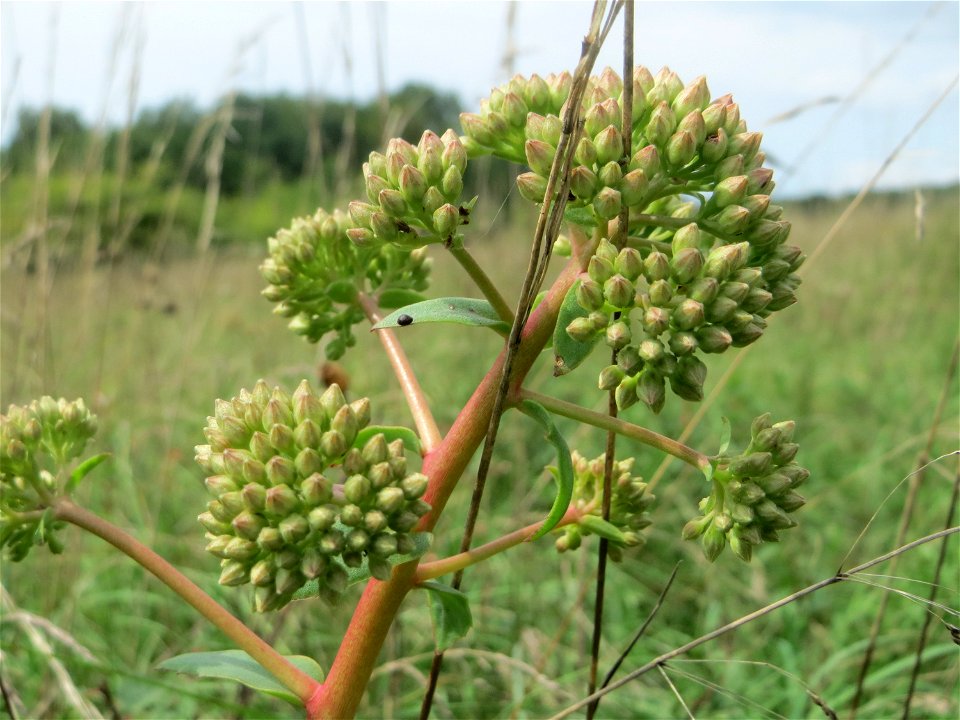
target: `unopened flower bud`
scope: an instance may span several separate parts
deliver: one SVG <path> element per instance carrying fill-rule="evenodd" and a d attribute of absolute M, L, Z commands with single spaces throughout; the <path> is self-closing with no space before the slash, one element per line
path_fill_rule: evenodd
<path fill-rule="evenodd" d="M 646 369 L 641 375 L 637 387 L 637 396 L 643 402 L 655 413 L 659 413 L 663 406 L 665 401 L 665 382 L 663 377 L 658 373 L 650 369 Z"/>
<path fill-rule="evenodd" d="M 624 371 L 616 365 L 610 365 L 602 369 L 599 376 L 598 385 L 599 389 L 605 391 L 610 391 L 617 387 L 624 378 Z"/>
<path fill-rule="evenodd" d="M 703 324 L 705 316 L 703 304 L 690 298 L 681 302 L 674 311 L 672 317 L 674 325 L 681 330 L 692 330 Z"/>
<path fill-rule="evenodd" d="M 615 350 L 622 348 L 629 344 L 631 340 L 631 334 L 628 324 L 622 321 L 617 321 L 608 326 L 606 333 L 605 340 L 608 345 Z"/>
<path fill-rule="evenodd" d="M 247 582 L 249 577 L 245 564 L 239 561 L 233 560 L 225 560 L 222 565 L 222 571 L 218 581 L 220 585 L 229 586 L 236 586 L 241 585 Z"/>
<path fill-rule="evenodd" d="M 517 178 L 517 186 L 521 196 L 530 201 L 538 204 L 543 202 L 546 193 L 547 185 L 547 179 L 533 172 L 519 174 Z"/>
<path fill-rule="evenodd" d="M 556 154 L 556 148 L 540 140 L 532 139 L 525 142 L 525 152 L 527 163 L 532 171 L 543 177 L 547 177 L 550 175 L 555 154 Z"/>
<path fill-rule="evenodd" d="M 658 251 L 652 251 L 643 262 L 643 272 L 648 282 L 653 283 L 659 280 L 664 280 L 670 277 L 670 261 L 666 255 Z"/>
<path fill-rule="evenodd" d="M 265 511 L 268 516 L 279 517 L 284 517 L 297 510 L 300 506 L 300 502 L 295 492 L 289 485 L 281 484 L 267 489 L 265 500 Z"/>
<path fill-rule="evenodd" d="M 592 206 L 597 215 L 604 220 L 611 220 L 619 214 L 622 202 L 620 192 L 609 187 L 602 187 L 592 201 Z"/>
<path fill-rule="evenodd" d="M 675 280 L 681 284 L 685 284 L 691 281 L 699 275 L 704 263 L 702 254 L 697 248 L 684 248 L 674 255 L 670 262 L 672 274 Z"/>
<path fill-rule="evenodd" d="M 701 542 L 705 556 L 711 562 L 715 561 L 722 552 L 725 546 L 725 534 L 712 523 L 705 531 L 701 538 Z"/>
<path fill-rule="evenodd" d="M 615 390 L 615 399 L 618 409 L 623 410 L 635 404 L 638 400 L 637 388 L 639 379 L 635 376 L 626 376 Z"/>
<path fill-rule="evenodd" d="M 768 452 L 754 452 L 733 459 L 730 463 L 729 470 L 732 474 L 738 477 L 756 477 L 764 475 L 768 472 L 772 464 L 772 455 Z"/>
<path fill-rule="evenodd" d="M 591 319 L 585 317 L 581 317 L 575 319 L 568 324 L 565 330 L 571 338 L 579 342 L 586 342 L 595 336 L 597 329 Z"/>
<path fill-rule="evenodd" d="M 675 394 L 683 399 L 696 402 L 702 401 L 703 395 L 703 384 L 706 378 L 707 367 L 696 357 L 689 355 L 679 359 L 676 371 L 670 377 L 671 387 Z"/>
<path fill-rule="evenodd" d="M 762 138 L 762 134 L 758 132 L 744 132 L 732 135 L 729 142 L 728 151 L 729 154 L 739 154 L 743 156 L 745 162 L 749 162 L 756 154 L 759 149 Z"/>
<path fill-rule="evenodd" d="M 415 500 L 421 497 L 426 490 L 428 484 L 428 480 L 427 476 L 420 473 L 415 473 L 408 476 L 401 481 L 400 486 L 404 494 L 405 499 L 410 500 Z"/>
<path fill-rule="evenodd" d="M 266 520 L 259 515 L 247 510 L 240 513 L 232 520 L 231 525 L 238 536 L 250 540 L 256 540 L 261 531 L 266 525 Z"/>
<path fill-rule="evenodd" d="M 658 336 L 662 333 L 669 327 L 670 319 L 670 312 L 661 307 L 654 306 L 649 308 L 645 311 L 641 321 L 642 326 L 647 333 L 654 337 Z M 657 281 L 661 283 L 666 281 Z"/>
<path fill-rule="evenodd" d="M 666 102 L 661 102 L 655 108 L 644 130 L 645 137 L 654 145 L 661 146 L 665 144 L 673 133 L 676 123 L 676 119 L 672 111 Z"/>
<path fill-rule="evenodd" d="M 272 584 L 276 575 L 276 569 L 271 561 L 267 559 L 263 559 L 254 564 L 251 568 L 249 574 L 250 583 L 258 587 L 264 587 Z"/>
<path fill-rule="evenodd" d="M 310 528 L 319 532 L 323 532 L 333 527 L 337 517 L 337 513 L 335 506 L 327 505 L 313 508 L 308 514 L 307 519 Z"/>
<path fill-rule="evenodd" d="M 691 132 L 685 131 L 678 131 L 672 135 L 667 144 L 666 153 L 667 160 L 670 166 L 674 168 L 681 168 L 685 166 L 693 159 L 696 154 L 697 146 L 695 138 Z"/>
<path fill-rule="evenodd" d="M 706 163 L 711 164 L 719 161 L 726 157 L 728 145 L 728 136 L 724 130 L 721 128 L 713 132 L 708 133 L 701 148 L 700 152 L 702 160 Z M 723 173 L 717 172 L 718 177 L 727 177 L 729 170 Z"/>
<path fill-rule="evenodd" d="M 267 526 L 262 528 L 256 539 L 258 546 L 269 552 L 275 552 L 285 547 L 285 542 L 281 536 L 277 528 Z"/>
<path fill-rule="evenodd" d="M 614 274 L 603 284 L 603 294 L 609 304 L 616 308 L 629 308 L 632 304 L 634 293 L 634 288 L 631 282 L 623 276 L 619 274 Z"/>
<path fill-rule="evenodd" d="M 706 353 L 721 353 L 728 349 L 732 343 L 732 338 L 729 332 L 725 328 L 715 325 L 702 326 L 697 330 L 696 336 L 699 347 Z"/>
<path fill-rule="evenodd" d="M 794 512 L 806 504 L 805 498 L 801 495 L 793 490 L 789 490 L 776 499 L 776 503 L 786 512 Z"/>

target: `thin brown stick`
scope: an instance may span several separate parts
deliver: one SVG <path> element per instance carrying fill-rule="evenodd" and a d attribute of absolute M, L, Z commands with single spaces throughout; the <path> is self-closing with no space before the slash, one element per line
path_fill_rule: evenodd
<path fill-rule="evenodd" d="M 917 645 L 914 664 L 911 673 L 909 688 L 903 706 L 902 720 L 908 720 L 922 661 L 923 652 L 925 648 L 930 626 L 935 615 L 932 611 L 926 614 Z M 929 594 L 928 601 L 931 606 L 935 605 L 937 592 L 941 577 L 943 567 L 946 561 L 947 541 L 945 537 L 941 545 L 933 580 Z M 960 495 L 960 461 L 953 485 L 953 490 L 945 521 L 945 527 L 950 527 L 957 509 L 958 499 Z"/>
<path fill-rule="evenodd" d="M 928 462 L 949 394 L 960 358 L 960 340 L 955 344 L 954 351 L 947 372 L 943 388 L 929 430 L 926 443 L 916 459 L 915 471 L 911 477 L 894 544 L 898 546 L 903 543 L 909 528 L 918 491 L 924 477 L 924 469 Z M 867 647 L 858 674 L 855 691 L 849 715 L 850 720 L 855 718 L 862 698 L 866 677 L 870 668 L 882 624 L 890 598 L 889 594 L 883 594 L 871 627 Z M 889 574 L 895 574 L 897 559 L 893 559 L 889 569 Z"/>
<path fill-rule="evenodd" d="M 607 15 L 606 22 L 602 25 L 606 1 L 595 0 L 590 29 L 582 44 L 581 54 L 562 120 L 562 133 L 548 179 L 544 202 L 539 215 L 527 269 L 506 348 L 501 376 L 481 454 L 477 475 L 459 552 L 469 551 L 495 446 L 501 418 L 509 392 L 514 359 L 520 345 L 521 335 L 535 298 L 545 276 L 555 239 L 562 221 L 569 185 L 569 171 L 573 161 L 575 144 L 579 136 L 581 107 L 588 79 L 599 50 L 622 4 L 622 0 L 613 4 Z M 434 655 L 427 687 L 421 707 L 420 720 L 428 720 L 444 654 L 439 652 Z M 458 571 L 453 580 L 453 588 L 461 587 L 463 571 Z"/>
<path fill-rule="evenodd" d="M 667 661 L 728 633 L 826 587 L 849 580 L 854 575 L 891 559 L 922 545 L 960 532 L 960 526 L 954 526 L 917 539 L 898 548 L 859 565 L 844 573 L 834 575 L 795 592 L 725 625 L 701 636 L 650 661 L 618 681 L 579 701 L 551 717 L 549 720 L 561 720 L 594 700 L 615 690 L 638 678 Z"/>
<path fill-rule="evenodd" d="M 623 94 L 621 112 L 621 132 L 623 152 L 619 162 L 622 168 L 626 170 L 632 153 L 633 55 L 634 0 L 626 0 L 624 4 L 623 61 Z M 598 545 L 598 568 L 595 583 L 595 593 L 593 627 L 588 685 L 588 695 L 596 691 L 602 632 L 607 563 L 609 547 L 607 538 L 600 538 Z M 617 435 L 613 429 L 608 429 L 606 440 L 602 500 L 602 518 L 609 522 L 612 496 L 612 479 L 615 459 Z M 621 249 L 626 243 L 629 225 L 629 208 L 625 203 L 618 216 L 617 231 L 614 244 Z M 615 419 L 618 412 L 615 391 L 610 389 L 608 399 L 608 416 Z M 593 720 L 599 707 L 599 699 L 587 706 L 586 720 Z M 615 348 L 611 354 L 611 364 L 616 364 L 618 352 Z M 616 312 L 613 319 L 619 319 L 620 313 Z"/>

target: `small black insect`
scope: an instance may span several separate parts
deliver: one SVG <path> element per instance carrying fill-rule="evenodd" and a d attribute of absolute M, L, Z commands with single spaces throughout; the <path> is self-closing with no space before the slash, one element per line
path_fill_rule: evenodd
<path fill-rule="evenodd" d="M 413 318 L 409 315 L 405 314 L 401 314 L 397 319 L 397 324 L 400 326 L 407 326 L 413 323 Z"/>

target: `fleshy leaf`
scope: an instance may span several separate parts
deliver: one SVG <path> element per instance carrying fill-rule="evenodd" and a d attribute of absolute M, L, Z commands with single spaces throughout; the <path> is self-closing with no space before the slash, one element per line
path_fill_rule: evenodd
<path fill-rule="evenodd" d="M 421 557 L 429 550 L 433 540 L 433 533 L 423 533 L 410 534 L 416 548 L 410 553 L 402 555 L 396 555 L 386 559 L 393 567 Z M 367 558 L 364 557 L 363 563 L 357 568 L 343 566 L 348 575 L 348 586 L 368 580 L 371 576 L 369 569 Z M 306 600 L 319 598 L 319 580 L 315 579 L 309 581 L 293 594 L 292 600 Z M 338 524 L 341 530 L 350 531 L 346 527 Z"/>
<path fill-rule="evenodd" d="M 354 442 L 354 447 L 362 448 L 370 439 L 379 434 L 383 434 L 388 443 L 399 438 L 403 443 L 406 449 L 419 455 L 423 454 L 422 447 L 419 438 L 414 431 L 409 428 L 401 426 L 368 426 L 359 432 Z"/>
<path fill-rule="evenodd" d="M 435 649 L 440 652 L 446 650 L 458 639 L 465 636 L 472 626 L 473 621 L 467 596 L 463 593 L 451 587 L 435 581 L 427 581 L 418 586 L 427 590 L 431 616 L 434 629 Z"/>
<path fill-rule="evenodd" d="M 85 460 L 76 467 L 71 473 L 66 485 L 67 492 L 71 492 L 79 483 L 82 479 L 98 466 L 107 460 L 111 457 L 111 453 L 101 453 Z"/>
<path fill-rule="evenodd" d="M 188 653 L 170 658 L 160 663 L 158 668 L 205 678 L 223 679 L 235 681 L 262 693 L 283 699 L 298 707 L 302 703 L 295 695 L 282 685 L 265 669 L 243 650 L 232 650 Z M 319 681 L 323 680 L 323 670 L 312 658 L 300 655 L 285 656 L 291 663 L 310 676 Z"/>
<path fill-rule="evenodd" d="M 580 283 L 578 280 L 570 289 L 565 296 L 559 312 L 557 323 L 554 330 L 553 341 L 555 355 L 554 368 L 554 376 L 561 376 L 573 371 L 590 355 L 600 337 L 599 333 L 586 343 L 574 339 L 566 331 L 567 326 L 577 318 L 586 317 L 589 313 L 580 305 L 575 294 Z"/>
<path fill-rule="evenodd" d="M 550 532 L 562 519 L 568 508 L 572 498 L 574 482 L 574 470 L 569 448 L 565 440 L 554 423 L 552 418 L 544 407 L 530 400 L 524 400 L 520 406 L 520 410 L 540 424 L 545 431 L 545 437 L 556 449 L 558 462 L 556 472 L 553 473 L 557 488 L 557 494 L 552 507 L 542 526 L 528 541 L 536 540 Z"/>
<path fill-rule="evenodd" d="M 390 314 L 373 326 L 372 330 L 426 323 L 452 323 L 470 326 L 489 327 L 504 335 L 510 331 L 509 325 L 500 319 L 492 305 L 487 300 L 458 297 L 445 297 L 432 299 L 404 306 Z"/>
<path fill-rule="evenodd" d="M 625 545 L 625 539 L 621 530 L 609 522 L 598 516 L 592 515 L 586 515 L 579 520 L 578 524 L 584 529 L 598 536 L 621 545 Z"/>
<path fill-rule="evenodd" d="M 594 228 L 597 224 L 596 218 L 590 208 L 584 207 L 574 207 L 568 204 L 564 211 L 564 219 L 568 222 L 586 228 Z"/>

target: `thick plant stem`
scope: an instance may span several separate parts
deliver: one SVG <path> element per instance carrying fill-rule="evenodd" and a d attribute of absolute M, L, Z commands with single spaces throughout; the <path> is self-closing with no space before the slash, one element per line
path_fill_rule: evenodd
<path fill-rule="evenodd" d="M 465 569 L 529 540 L 543 525 L 543 520 L 514 531 L 483 545 L 459 554 L 431 562 L 420 564 L 416 572 L 415 580 L 417 584 Z M 580 512 L 574 508 L 570 508 L 555 527 L 560 528 L 577 521 L 580 516 Z"/>
<path fill-rule="evenodd" d="M 501 319 L 506 322 L 512 324 L 514 320 L 514 314 L 498 289 L 483 269 L 464 247 L 454 245 L 449 248 L 451 254 L 472 279 L 478 288 L 493 307 Z"/>
<path fill-rule="evenodd" d="M 612 431 L 625 437 L 633 439 L 677 458 L 702 471 L 710 465 L 709 457 L 679 442 L 650 430 L 611 416 L 593 411 L 578 405 L 522 388 L 519 392 L 520 399 L 527 399 L 535 401 L 552 413 L 580 421 L 608 431 Z"/>
<path fill-rule="evenodd" d="M 430 452 L 440 443 L 441 435 L 424 393 L 404 351 L 393 331 L 388 329 L 376 331 L 404 394 L 425 451 Z M 373 300 L 365 295 L 359 294 L 359 302 L 372 325 L 382 319 L 379 308 Z"/>
<path fill-rule="evenodd" d="M 325 681 L 307 704 L 308 718 L 329 720 L 354 717 L 387 633 L 405 595 L 413 586 L 417 562 L 413 561 L 397 568 L 388 582 L 373 580 L 368 582 Z M 421 519 L 417 531 L 428 531 L 434 527 L 458 481 L 484 437 L 498 389 L 505 353 L 501 353 L 458 416 L 451 429 L 436 448 L 426 455 L 422 471 L 430 480 L 424 499 L 433 509 Z M 514 362 L 511 385 L 518 387 L 552 334 L 563 298 L 589 259 L 582 257 L 569 262 L 527 322 Z"/>
<path fill-rule="evenodd" d="M 276 680 L 298 697 L 305 705 L 321 684 L 296 667 L 164 559 L 118 527 L 68 500 L 60 499 L 54 505 L 56 517 L 88 531 L 109 543 L 130 557 L 157 577 L 272 674 Z"/>

